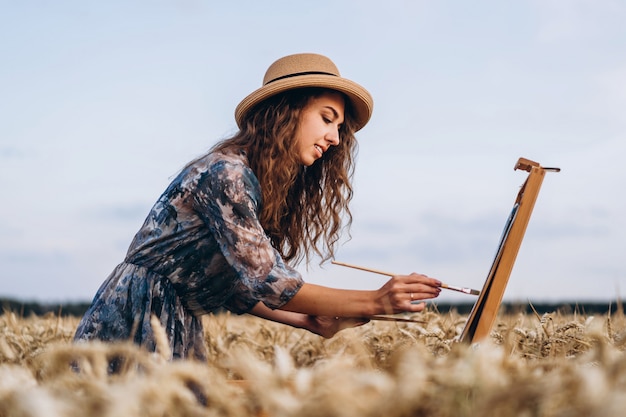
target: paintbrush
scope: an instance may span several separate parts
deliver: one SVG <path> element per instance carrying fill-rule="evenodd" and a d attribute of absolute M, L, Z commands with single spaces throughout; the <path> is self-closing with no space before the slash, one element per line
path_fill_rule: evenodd
<path fill-rule="evenodd" d="M 389 316 L 376 315 L 374 316 L 364 317 L 365 319 L 383 321 L 393 321 L 402 322 L 421 323 L 428 323 L 426 322 L 428 321 L 405 318 Z"/>
<path fill-rule="evenodd" d="M 388 276 L 394 276 L 398 274 L 395 274 L 378 270 L 345 263 L 332 260 L 333 264 L 342 266 L 361 270 Z M 474 289 L 463 287 L 453 286 L 448 284 L 442 283 L 441 287 L 445 289 L 451 290 L 467 294 L 474 295 L 480 295 L 480 291 Z"/>

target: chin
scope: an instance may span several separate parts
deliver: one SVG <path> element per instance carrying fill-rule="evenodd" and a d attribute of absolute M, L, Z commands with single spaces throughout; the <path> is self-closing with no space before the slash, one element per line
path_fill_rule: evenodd
<path fill-rule="evenodd" d="M 309 167 L 309 166 L 313 165 L 316 161 L 316 159 L 308 159 L 300 158 L 300 161 L 301 165 Z"/>

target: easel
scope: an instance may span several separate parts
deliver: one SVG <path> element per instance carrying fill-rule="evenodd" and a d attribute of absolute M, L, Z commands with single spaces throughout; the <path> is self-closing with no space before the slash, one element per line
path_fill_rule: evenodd
<path fill-rule="evenodd" d="M 520 157 L 513 169 L 518 170 L 524 170 L 530 173 L 517 196 L 516 200 L 501 237 L 500 243 L 489 273 L 481 291 L 478 299 L 473 307 L 460 337 L 460 342 L 474 343 L 488 336 L 496 319 L 506 287 L 542 183 L 546 171 L 560 172 L 560 168 L 545 168 L 533 161 Z"/>

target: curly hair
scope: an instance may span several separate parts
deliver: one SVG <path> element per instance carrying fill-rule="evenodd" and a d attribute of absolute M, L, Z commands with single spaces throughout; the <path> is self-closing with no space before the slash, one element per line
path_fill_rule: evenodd
<path fill-rule="evenodd" d="M 286 261 L 300 262 L 303 258 L 309 263 L 313 251 L 323 262 L 332 258 L 341 233 L 345 228 L 348 232 L 353 218 L 348 206 L 353 196 L 352 180 L 357 149 L 357 143 L 354 135 L 353 118 L 349 99 L 345 97 L 344 122 L 339 130 L 340 144 L 329 148 L 322 157 L 309 166 L 304 166 L 298 161 L 297 145 L 294 140 L 299 124 L 301 112 L 311 100 L 329 91 L 321 88 L 304 88 L 285 92 L 264 101 L 249 112 L 237 134 L 216 144 L 211 151 L 245 151 L 251 169 L 257 177 L 261 187 L 263 201 L 260 216 L 260 223 L 276 248 Z"/>

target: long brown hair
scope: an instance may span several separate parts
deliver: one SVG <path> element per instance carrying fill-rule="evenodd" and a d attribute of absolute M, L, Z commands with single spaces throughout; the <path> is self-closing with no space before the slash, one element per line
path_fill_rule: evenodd
<path fill-rule="evenodd" d="M 350 101 L 345 97 L 344 122 L 339 130 L 340 144 L 329 148 L 322 157 L 306 168 L 299 162 L 294 138 L 298 127 L 301 113 L 311 98 L 318 97 L 329 90 L 317 88 L 304 88 L 283 93 L 263 101 L 247 115 L 238 133 L 214 146 L 211 151 L 245 151 L 251 168 L 260 183 L 263 198 L 260 221 L 263 228 L 285 260 L 297 262 L 303 259 L 309 262 L 313 251 L 324 261 L 333 257 L 335 248 L 343 229 L 349 230 L 353 218 L 348 205 L 353 196 L 352 179 L 357 146 L 353 125 Z"/>

